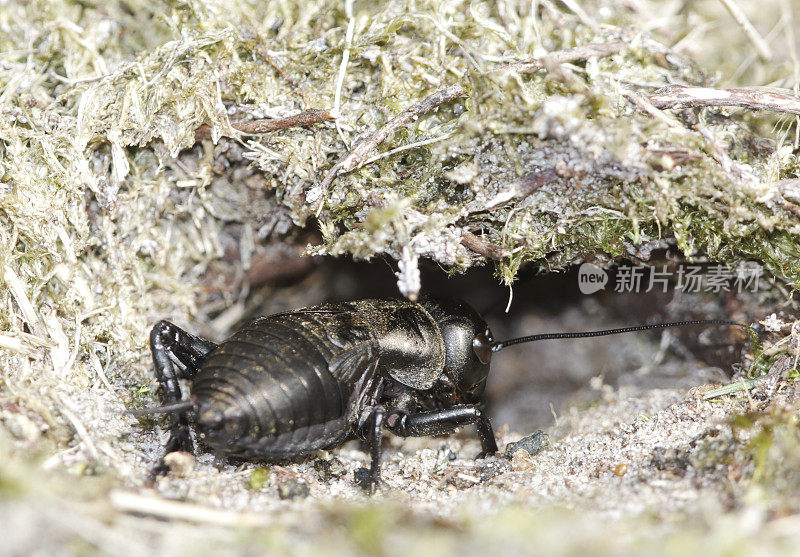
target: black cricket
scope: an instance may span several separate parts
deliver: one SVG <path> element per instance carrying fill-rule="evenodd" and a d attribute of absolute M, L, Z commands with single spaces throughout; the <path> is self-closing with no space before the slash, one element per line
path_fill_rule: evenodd
<path fill-rule="evenodd" d="M 219 345 L 189 334 L 168 321 L 158 322 L 151 331 L 150 342 L 162 406 L 133 413 L 168 413 L 170 435 L 165 452 L 194 451 L 189 427 L 193 423 L 199 439 L 219 455 L 242 459 L 275 462 L 294 460 L 318 450 L 334 448 L 357 436 L 369 444 L 371 460 L 367 486 L 371 493 L 380 480 L 381 441 L 385 429 L 400 437 L 448 434 L 462 426 L 475 423 L 482 448 L 478 459 L 498 452 L 492 424 L 481 408 L 492 354 L 510 345 L 538 340 L 597 336 L 649 329 L 698 324 L 740 325 L 726 320 L 694 320 L 587 332 L 542 334 L 495 342 L 485 320 L 463 300 L 425 297 L 416 303 L 402 299 L 376 299 L 324 304 L 256 319 Z M 178 379 L 191 381 L 190 396 L 184 402 Z M 169 470 L 163 459 L 150 476 L 162 474 Z"/>

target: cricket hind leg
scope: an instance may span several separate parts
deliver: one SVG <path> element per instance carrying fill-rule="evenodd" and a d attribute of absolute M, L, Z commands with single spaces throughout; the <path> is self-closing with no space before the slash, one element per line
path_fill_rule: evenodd
<path fill-rule="evenodd" d="M 159 385 L 158 392 L 161 403 L 165 406 L 181 402 L 182 394 L 178 380 L 182 378 L 192 380 L 209 353 L 217 347 L 215 343 L 192 335 L 168 321 L 159 321 L 152 329 L 150 335 L 150 343 L 156 378 Z M 189 419 L 186 410 L 168 413 L 170 437 L 165 447 L 165 455 L 177 451 L 193 452 L 193 446 L 189 429 Z M 170 469 L 162 458 L 149 475 L 151 479 L 164 474 Z"/>

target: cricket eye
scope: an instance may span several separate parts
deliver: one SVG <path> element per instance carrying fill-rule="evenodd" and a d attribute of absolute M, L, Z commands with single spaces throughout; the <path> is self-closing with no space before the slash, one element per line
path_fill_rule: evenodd
<path fill-rule="evenodd" d="M 491 343 L 487 336 L 483 333 L 479 333 L 473 340 L 473 349 L 480 362 L 484 364 L 490 364 L 492 353 L 492 348 Z"/>

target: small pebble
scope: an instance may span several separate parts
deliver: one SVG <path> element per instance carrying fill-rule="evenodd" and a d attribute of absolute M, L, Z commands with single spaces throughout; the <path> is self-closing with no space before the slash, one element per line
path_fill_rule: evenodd
<path fill-rule="evenodd" d="M 280 498 L 284 500 L 288 499 L 303 498 L 308 496 L 310 491 L 308 485 L 304 482 L 292 478 L 288 478 L 281 481 L 278 485 L 278 494 Z"/>
<path fill-rule="evenodd" d="M 335 478 L 339 478 L 346 475 L 347 471 L 343 463 L 337 458 L 334 457 L 329 459 L 317 459 L 313 465 L 316 472 L 321 482 L 327 482 Z"/>
<path fill-rule="evenodd" d="M 523 438 L 516 442 L 507 444 L 505 456 L 512 459 L 517 451 L 524 450 L 531 456 L 535 456 L 551 445 L 550 444 L 549 436 L 543 430 L 539 430 L 533 434 Z"/>
<path fill-rule="evenodd" d="M 355 483 L 365 491 L 369 492 L 371 487 L 370 482 L 370 470 L 364 467 L 360 467 L 354 471 L 354 477 Z"/>
<path fill-rule="evenodd" d="M 651 464 L 657 469 L 661 471 L 669 472 L 680 475 L 684 474 L 690 465 L 688 450 L 672 448 L 657 447 L 653 449 L 651 457 Z"/>
<path fill-rule="evenodd" d="M 524 449 L 518 449 L 513 455 L 511 459 L 511 466 L 514 471 L 524 471 L 529 470 L 535 467 L 535 463 L 530 454 Z"/>
<path fill-rule="evenodd" d="M 164 455 L 164 462 L 169 468 L 169 474 L 178 477 L 188 477 L 195 468 L 196 460 L 194 456 L 187 452 L 179 451 L 175 451 Z"/>
<path fill-rule="evenodd" d="M 493 459 L 491 460 L 485 461 L 479 466 L 480 474 L 480 478 L 481 482 L 489 481 L 505 472 L 508 468 L 508 462 Z"/>
<path fill-rule="evenodd" d="M 271 471 L 269 467 L 260 467 L 253 470 L 250 475 L 248 483 L 248 488 L 254 491 L 259 491 L 265 487 L 268 484 Z"/>
<path fill-rule="evenodd" d="M 6 427 L 11 434 L 19 440 L 30 443 L 37 441 L 41 436 L 41 431 L 38 425 L 21 413 L 7 413 L 2 417 Z"/>

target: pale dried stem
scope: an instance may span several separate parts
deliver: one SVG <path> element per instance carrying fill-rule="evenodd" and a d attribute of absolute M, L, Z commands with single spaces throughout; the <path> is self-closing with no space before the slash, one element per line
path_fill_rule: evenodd
<path fill-rule="evenodd" d="M 773 56 L 770 48 L 766 41 L 761 36 L 738 5 L 732 0 L 720 0 L 721 2 L 744 32 L 745 34 L 758 51 L 761 58 L 767 61 L 771 61 Z"/>
<path fill-rule="evenodd" d="M 685 127 L 680 122 L 670 115 L 658 109 L 646 98 L 632 91 L 624 91 L 623 95 L 639 108 L 654 118 L 660 121 L 671 128 L 685 131 Z"/>
<path fill-rule="evenodd" d="M 0 349 L 8 350 L 25 356 L 32 357 L 40 356 L 38 351 L 26 343 L 19 337 L 2 334 L 0 334 Z"/>
<path fill-rule="evenodd" d="M 341 97 L 352 45 L 355 23 L 355 19 L 353 15 L 353 0 L 345 0 L 345 11 L 349 20 L 346 32 L 345 41 L 345 45 L 338 75 L 334 98 L 333 116 L 339 119 L 341 106 Z M 341 139 L 345 142 L 344 134 L 337 120 L 336 129 Z"/>
<path fill-rule="evenodd" d="M 73 426 L 80 439 L 85 443 L 87 449 L 94 460 L 97 460 L 99 455 L 97 448 L 86 427 L 73 410 L 65 398 L 58 394 L 54 394 L 54 398 L 60 402 L 60 406 L 59 410 L 61 414 L 65 416 Z"/>
<path fill-rule="evenodd" d="M 210 507 L 149 496 L 118 490 L 110 491 L 109 497 L 112 507 L 123 512 L 155 517 L 167 520 L 178 520 L 219 526 L 228 527 L 254 528 L 267 526 L 272 522 L 267 515 L 252 513 L 240 513 L 216 509 Z"/>
<path fill-rule="evenodd" d="M 594 57 L 603 57 L 615 54 L 622 50 L 623 44 L 618 41 L 612 41 L 610 42 L 585 45 L 566 50 L 551 52 L 544 55 L 530 58 L 498 67 L 494 71 L 512 70 L 521 73 L 530 73 L 541 70 L 545 67 L 545 59 L 559 63 L 565 63 L 578 61 Z"/>
<path fill-rule="evenodd" d="M 370 164 L 377 161 L 391 156 L 395 154 L 442 141 L 452 136 L 452 133 L 448 133 L 436 137 L 411 143 L 374 156 L 364 161 L 364 164 Z"/>
<path fill-rule="evenodd" d="M 680 86 L 676 85 L 662 90 L 648 97 L 649 102 L 654 106 L 659 109 L 717 106 L 730 106 L 744 108 L 752 110 L 764 110 L 796 114 L 800 115 L 800 98 L 790 95 L 763 89 L 739 88 L 722 89 Z"/>
<path fill-rule="evenodd" d="M 20 354 L 39 359 L 42 355 L 36 348 L 53 348 L 53 343 L 49 341 L 21 331 L 14 331 L 12 332 L 4 332 L 0 333 L 0 348 L 6 349 Z"/>
<path fill-rule="evenodd" d="M 23 319 L 35 336 L 40 337 L 44 337 L 44 329 L 38 314 L 26 293 L 26 286 L 9 264 L 6 264 L 2 274 L 2 280 L 6 285 L 10 291 L 14 300 L 19 308 Z"/>
<path fill-rule="evenodd" d="M 589 16 L 579 3 L 575 0 L 562 0 L 565 6 L 571 11 L 586 25 L 596 31 L 600 30 L 600 26 L 597 21 Z"/>

